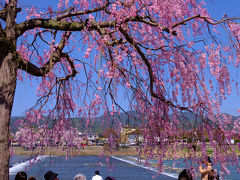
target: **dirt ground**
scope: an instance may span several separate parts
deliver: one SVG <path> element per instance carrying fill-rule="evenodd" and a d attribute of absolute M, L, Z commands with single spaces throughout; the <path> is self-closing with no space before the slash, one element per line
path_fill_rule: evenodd
<path fill-rule="evenodd" d="M 106 148 L 102 146 L 86 146 L 79 149 L 72 147 L 74 148 L 68 148 L 60 146 L 51 146 L 49 147 L 37 147 L 32 150 L 30 149 L 25 149 L 22 147 L 11 147 L 11 151 L 13 154 L 24 155 L 31 155 L 35 154 L 44 155 L 71 155 L 75 156 L 82 155 L 100 155 L 104 153 L 104 154 L 119 155 L 138 155 L 136 148 L 138 147 L 133 146 L 122 148 L 116 149 L 112 151 L 110 151 Z"/>
<path fill-rule="evenodd" d="M 66 149 L 66 147 L 60 146 L 37 147 L 32 150 L 28 149 L 23 149 L 25 148 L 17 146 L 15 147 L 11 147 L 11 153 L 21 155 L 59 155 L 67 155 L 71 156 L 88 155 L 102 155 L 100 154 L 109 155 L 132 155 L 136 156 L 140 154 L 138 154 L 137 146 L 121 147 L 117 149 L 115 149 L 111 151 L 107 148 L 104 146 L 85 146 L 80 149 L 78 149 L 74 147 Z M 188 157 L 188 155 L 201 157 L 201 153 L 202 152 L 198 151 L 195 153 L 186 149 L 178 149 L 175 151 L 171 151 L 173 150 L 169 149 L 169 153 L 165 156 L 165 159 L 172 159 Z M 141 154 L 141 157 L 144 158 L 144 154 Z M 235 153 L 240 154 L 239 150 Z M 209 152 L 210 157 L 211 156 L 212 152 Z M 231 150 L 227 153 L 231 154 Z M 148 153 L 146 152 L 144 151 L 144 153 Z"/>

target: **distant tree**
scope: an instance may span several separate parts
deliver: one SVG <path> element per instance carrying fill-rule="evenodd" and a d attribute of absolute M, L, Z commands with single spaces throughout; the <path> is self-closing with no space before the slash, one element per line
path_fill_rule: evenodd
<path fill-rule="evenodd" d="M 234 135 L 239 135 L 240 122 L 236 121 L 231 131 L 226 129 L 231 122 L 227 117 L 219 118 L 221 102 L 231 91 L 234 82 L 238 88 L 237 78 L 232 84 L 231 73 L 239 67 L 240 59 L 239 43 L 240 33 L 239 18 L 229 18 L 225 16 L 220 20 L 216 20 L 210 17 L 203 2 L 199 3 L 195 0 L 167 0 L 163 1 L 149 0 L 61 0 L 55 3 L 57 7 L 51 7 L 46 4 L 46 9 L 39 9 L 35 6 L 27 7 L 22 1 L 12 0 L 4 0 L 0 4 L 0 105 L 0 179 L 9 180 L 9 126 L 17 79 L 19 83 L 24 83 L 25 78 L 36 79 L 41 81 L 37 91 L 39 98 L 35 106 L 26 113 L 26 119 L 18 124 L 29 133 L 24 133 L 29 141 L 35 142 L 38 137 L 34 134 L 41 132 L 41 144 L 47 144 L 50 138 L 57 142 L 60 137 L 71 129 L 70 117 L 74 114 L 86 118 L 86 127 L 90 126 L 98 114 L 104 112 L 104 116 L 111 111 L 113 113 L 127 110 L 125 106 L 121 107 L 118 100 L 129 100 L 130 109 L 138 112 L 139 118 L 143 123 L 141 127 L 144 140 L 139 152 L 144 152 L 147 158 L 158 157 L 159 172 L 162 170 L 162 160 L 170 153 L 175 153 L 175 146 L 183 146 L 179 143 L 178 138 L 168 141 L 168 137 L 177 137 L 187 125 L 178 116 L 181 111 L 191 112 L 201 119 L 204 128 L 208 129 L 209 144 L 200 141 L 198 144 L 202 154 L 207 153 L 207 146 L 213 149 L 213 159 L 222 163 L 223 170 L 225 161 L 230 159 L 236 166 L 239 157 L 233 152 L 230 157 L 226 152 L 230 147 L 228 141 Z M 113 127 L 120 128 L 122 124 L 114 121 Z M 219 136 L 212 135 L 212 129 L 219 131 Z M 193 151 L 189 156 L 193 159 L 198 155 Z M 115 144 L 114 139 L 108 143 Z"/>

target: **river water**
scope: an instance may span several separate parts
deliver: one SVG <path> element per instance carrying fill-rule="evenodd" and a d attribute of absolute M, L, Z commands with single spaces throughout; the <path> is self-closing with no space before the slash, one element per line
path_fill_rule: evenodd
<path fill-rule="evenodd" d="M 91 179 L 94 174 L 95 170 L 100 170 L 100 175 L 104 178 L 107 176 L 112 176 L 116 178 L 116 180 L 152 180 L 150 179 L 172 180 L 177 179 L 178 174 L 184 167 L 183 159 L 178 160 L 178 163 L 174 163 L 173 160 L 167 160 L 163 162 L 166 167 L 164 173 L 158 174 L 154 166 L 150 167 L 146 167 L 138 162 L 136 157 L 132 156 L 112 156 L 108 158 L 104 157 L 94 156 L 76 156 L 72 157 L 58 156 L 40 156 L 34 157 L 19 155 L 14 155 L 10 161 L 10 179 L 14 180 L 15 174 L 19 171 L 23 171 L 27 172 L 28 176 L 33 175 L 39 180 L 44 180 L 43 176 L 47 171 L 51 170 L 59 174 L 58 176 L 60 180 L 72 180 L 75 175 L 79 173 L 84 174 L 87 178 L 87 180 L 91 180 Z M 224 179 L 229 180 L 240 180 L 240 175 L 234 167 L 229 167 L 231 175 L 224 176 Z M 199 176 L 196 177 L 199 179 Z"/>

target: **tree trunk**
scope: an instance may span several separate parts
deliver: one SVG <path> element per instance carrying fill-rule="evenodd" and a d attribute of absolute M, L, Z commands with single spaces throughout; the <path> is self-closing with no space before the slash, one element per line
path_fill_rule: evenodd
<path fill-rule="evenodd" d="M 17 0 L 9 0 L 8 5 L 7 3 L 5 7 L 6 13 L 6 27 L 4 33 L 1 27 L 0 36 L 0 180 L 9 180 L 9 160 L 10 156 L 9 145 L 9 130 L 10 120 L 15 91 L 16 86 L 17 68 L 17 64 L 15 52 L 16 52 L 16 42 L 15 29 L 16 25 L 15 20 L 16 16 Z M 2 39 L 6 39 L 5 40 L 1 42 Z"/>
<path fill-rule="evenodd" d="M 10 155 L 9 150 L 9 128 L 11 113 L 16 85 L 16 63 L 14 62 L 14 58 L 12 53 L 7 53 L 3 51 L 0 48 L 0 153 L 0 180 L 8 180 L 9 178 L 9 159 Z"/>

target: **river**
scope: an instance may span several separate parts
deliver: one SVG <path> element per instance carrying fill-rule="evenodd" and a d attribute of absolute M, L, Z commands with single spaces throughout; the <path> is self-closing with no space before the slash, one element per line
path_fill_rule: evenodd
<path fill-rule="evenodd" d="M 182 159 L 178 160 L 178 163 L 173 163 L 173 160 L 168 160 L 164 161 L 165 169 L 164 173 L 158 174 L 154 166 L 150 167 L 146 167 L 143 165 L 137 162 L 137 158 L 133 156 L 112 156 L 108 158 L 104 157 L 96 156 L 76 156 L 72 157 L 58 156 L 38 156 L 34 157 L 19 155 L 14 155 L 10 161 L 10 180 L 14 180 L 15 174 L 19 171 L 26 171 L 29 177 L 31 175 L 36 177 L 39 180 L 44 180 L 43 176 L 49 169 L 59 174 L 58 176 L 60 180 L 72 180 L 75 175 L 79 173 L 84 174 L 87 178 L 87 180 L 91 180 L 91 179 L 94 174 L 95 170 L 100 170 L 100 175 L 104 178 L 107 176 L 112 176 L 116 178 L 116 180 L 148 180 L 152 179 L 171 180 L 177 179 L 178 173 L 184 168 L 184 164 Z M 224 176 L 224 180 L 240 180 L 240 175 L 234 167 L 229 167 L 231 175 Z M 196 177 L 199 179 L 199 176 Z M 154 160 L 152 163 L 154 164 Z"/>

